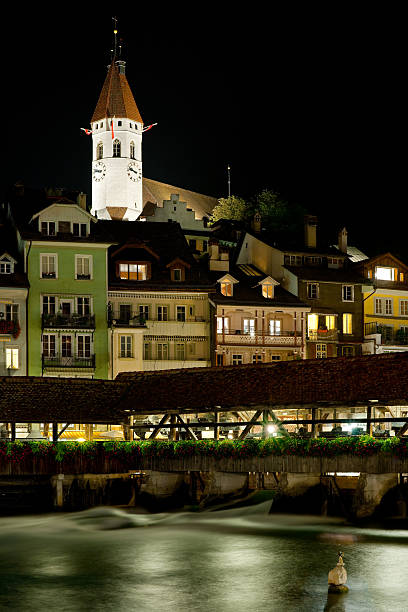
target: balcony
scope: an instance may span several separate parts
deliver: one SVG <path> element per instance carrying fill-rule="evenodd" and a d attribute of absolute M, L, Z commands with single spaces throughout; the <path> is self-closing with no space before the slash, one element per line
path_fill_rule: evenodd
<path fill-rule="evenodd" d="M 338 329 L 323 330 L 325 329 L 319 329 L 317 330 L 309 330 L 308 336 L 308 340 L 311 341 L 323 342 L 332 341 L 338 341 Z"/>
<path fill-rule="evenodd" d="M 0 319 L 0 334 L 5 335 L 11 335 L 16 340 L 20 334 L 21 330 L 20 325 L 18 319 L 8 320 L 4 320 Z"/>
<path fill-rule="evenodd" d="M 42 314 L 42 329 L 95 329 L 95 315 L 87 314 L 82 315 L 77 313 L 67 314 L 57 313 L 59 314 Z"/>
<path fill-rule="evenodd" d="M 265 346 L 289 346 L 293 347 L 302 345 L 302 337 L 300 333 L 295 337 L 294 331 L 283 331 L 279 334 L 275 335 L 267 334 L 244 333 L 240 330 L 236 330 L 223 333 L 217 333 L 217 344 L 231 345 L 240 346 L 244 345 Z"/>
<path fill-rule="evenodd" d="M 59 356 L 61 355 L 48 356 L 42 355 L 42 361 L 43 369 L 64 368 L 76 368 L 95 369 L 95 355 L 91 355 L 86 357 L 72 356 Z"/>
<path fill-rule="evenodd" d="M 408 329 L 401 329 L 395 330 L 392 326 L 382 325 L 375 323 L 365 323 L 365 336 L 375 334 L 379 334 L 381 337 L 381 345 L 395 345 L 408 346 Z"/>
<path fill-rule="evenodd" d="M 108 325 L 111 327 L 146 327 L 146 318 L 138 313 L 132 312 L 118 312 L 108 311 Z"/>

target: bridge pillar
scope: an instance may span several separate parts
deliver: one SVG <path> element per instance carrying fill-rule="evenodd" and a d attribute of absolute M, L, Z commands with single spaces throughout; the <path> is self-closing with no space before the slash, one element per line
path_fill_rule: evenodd
<path fill-rule="evenodd" d="M 292 497 L 296 497 L 305 494 L 310 488 L 320 484 L 321 478 L 321 474 L 307 473 L 296 473 L 282 472 L 280 478 L 280 487 L 282 494 Z"/>
<path fill-rule="evenodd" d="M 57 474 L 51 477 L 51 483 L 53 488 L 54 504 L 54 508 L 62 508 L 64 503 L 63 486 L 64 474 Z"/>
<path fill-rule="evenodd" d="M 355 495 L 353 505 L 356 518 L 366 518 L 372 516 L 375 510 L 380 503 L 384 495 L 392 488 L 398 485 L 398 473 L 375 474 L 361 473 L 359 479 Z"/>

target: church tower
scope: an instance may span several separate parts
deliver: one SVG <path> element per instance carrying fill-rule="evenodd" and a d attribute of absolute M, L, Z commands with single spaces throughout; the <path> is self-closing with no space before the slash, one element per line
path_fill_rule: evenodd
<path fill-rule="evenodd" d="M 92 138 L 92 214 L 101 219 L 128 220 L 136 220 L 143 209 L 142 184 L 142 143 L 143 123 L 125 74 L 125 62 L 114 57 L 109 68 L 97 105 L 91 120 Z"/>

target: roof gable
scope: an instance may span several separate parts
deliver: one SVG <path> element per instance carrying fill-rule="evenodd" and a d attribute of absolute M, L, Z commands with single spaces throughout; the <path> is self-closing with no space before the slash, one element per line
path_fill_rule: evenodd
<path fill-rule="evenodd" d="M 30 223 L 44 213 L 50 211 L 55 208 L 61 211 L 65 210 L 69 208 L 73 209 L 80 214 L 96 223 L 98 220 L 93 216 L 75 203 L 74 201 L 72 204 L 66 203 L 63 204 L 59 203 L 54 203 L 44 208 L 32 216 L 30 220 Z"/>

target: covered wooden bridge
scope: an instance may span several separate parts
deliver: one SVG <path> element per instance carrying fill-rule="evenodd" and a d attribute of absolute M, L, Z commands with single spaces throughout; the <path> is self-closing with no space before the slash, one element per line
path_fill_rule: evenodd
<path fill-rule="evenodd" d="M 191 438 L 196 438 L 195 428 L 206 426 L 213 428 L 215 438 L 226 424 L 218 418 L 221 413 L 228 413 L 231 425 L 238 426 L 240 439 L 245 437 L 253 427 L 273 420 L 282 431 L 290 425 L 308 425 L 311 434 L 323 423 L 362 422 L 369 431 L 373 422 L 393 421 L 400 423 L 400 435 L 408 431 L 408 418 L 402 418 L 401 407 L 408 406 L 408 352 L 348 358 L 294 361 L 282 363 L 130 373 L 122 373 L 113 381 L 79 379 L 26 377 L 0 377 L 0 423 L 8 424 L 11 439 L 15 439 L 15 423 L 52 423 L 53 440 L 57 440 L 68 424 L 83 424 L 91 428 L 94 424 L 123 425 L 126 440 L 131 438 L 135 423 L 150 415 L 156 415 L 159 421 L 152 429 L 149 438 L 155 438 L 163 427 L 170 430 L 172 438 L 180 428 Z M 364 417 L 352 418 L 352 412 L 365 413 Z M 399 406 L 399 413 L 395 416 L 392 409 Z M 349 413 L 348 419 L 337 415 Z"/>

